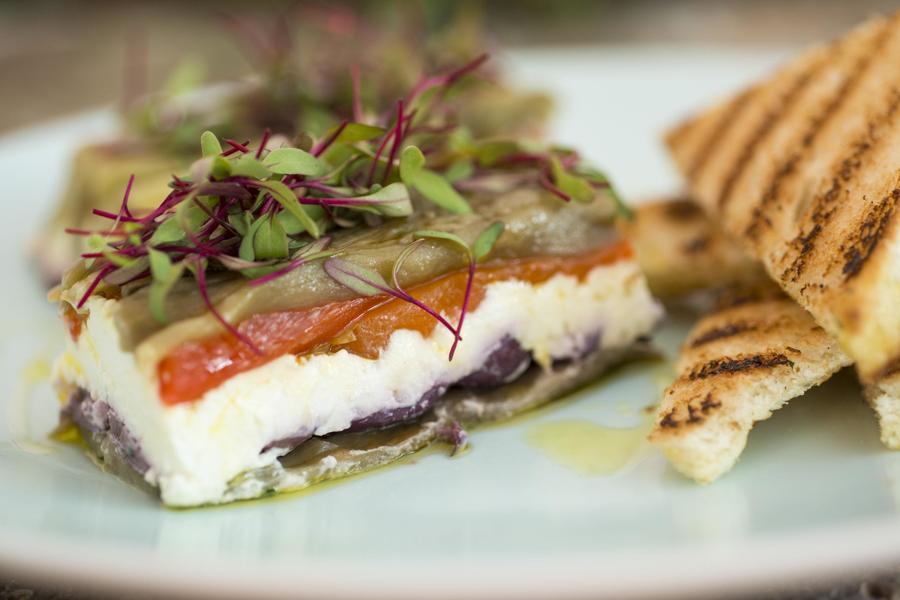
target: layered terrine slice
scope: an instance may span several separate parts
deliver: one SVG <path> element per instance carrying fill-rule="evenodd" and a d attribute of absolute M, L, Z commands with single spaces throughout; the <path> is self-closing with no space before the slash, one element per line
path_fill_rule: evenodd
<path fill-rule="evenodd" d="M 339 123 L 326 135 L 298 149 L 264 135 L 255 145 L 203 136 L 203 157 L 186 176 L 173 178 L 169 195 L 151 212 L 138 216 L 129 211 L 127 197 L 105 232 L 89 239 L 90 250 L 53 293 L 71 335 L 55 372 L 64 404 L 62 425 L 79 429 L 101 466 L 157 489 L 164 503 L 179 506 L 219 503 L 293 489 L 381 465 L 439 439 L 463 446 L 466 426 L 507 417 L 555 398 L 639 350 L 661 315 L 628 244 L 614 228 L 617 203 L 604 176 L 584 168 L 575 153 L 509 141 L 478 142 L 451 126 L 418 120 L 428 104 L 418 101 L 430 86 L 450 86 L 452 77 L 426 79 L 380 125 Z"/>

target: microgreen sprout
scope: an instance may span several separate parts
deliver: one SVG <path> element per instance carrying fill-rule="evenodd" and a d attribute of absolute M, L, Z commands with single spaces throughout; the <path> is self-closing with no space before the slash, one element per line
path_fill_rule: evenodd
<path fill-rule="evenodd" d="M 458 236 L 449 232 L 433 230 L 420 230 L 413 234 L 419 239 L 433 239 L 447 241 L 461 248 L 466 254 L 468 261 L 468 269 L 466 285 L 459 317 L 455 330 L 455 337 L 449 353 L 449 359 L 453 360 L 458 344 L 462 339 L 461 335 L 464 321 L 470 301 L 476 270 L 476 263 L 486 257 L 489 253 L 497 239 L 502 233 L 504 229 L 504 224 L 498 221 L 493 223 L 479 234 L 472 246 Z M 398 269 L 395 265 L 395 274 Z"/>
<path fill-rule="evenodd" d="M 471 214 L 472 208 L 460 190 L 496 189 L 497 184 L 542 186 L 563 200 L 590 201 L 599 189 L 611 189 L 604 174 L 583 169 L 576 153 L 510 140 L 475 141 L 441 102 L 452 85 L 472 75 L 488 57 L 481 56 L 447 74 L 425 77 L 390 110 L 378 117 L 364 109 L 360 97 L 361 77 L 357 68 L 350 71 L 354 97 L 352 113 L 336 121 L 318 137 L 307 133 L 295 148 L 267 129 L 255 140 L 222 139 L 208 130 L 200 136 L 200 157 L 185 174 L 172 177 L 169 193 L 156 208 L 142 214 L 131 210 L 128 200 L 135 178 L 129 179 L 118 213 L 96 210 L 94 214 L 111 222 L 101 230 L 70 229 L 70 233 L 88 237 L 85 265 L 89 279 L 76 306 L 81 309 L 91 295 L 112 286 L 148 287 L 149 309 L 154 318 L 163 323 L 168 319 L 167 298 L 181 279 L 191 276 L 210 314 L 230 333 L 258 352 L 252 342 L 214 306 L 208 287 L 209 275 L 226 273 L 247 279 L 250 286 L 263 286 L 319 260 L 332 279 L 361 295 L 386 294 L 413 304 L 428 313 L 454 336 L 450 359 L 456 353 L 471 296 L 477 264 L 487 255 L 504 228 L 496 222 L 483 231 L 471 245 L 454 234 L 435 230 L 416 231 L 414 242 L 402 251 L 394 265 L 392 286 L 377 272 L 364 268 L 331 248 L 332 230 L 376 226 L 386 219 L 407 219 L 424 201 L 453 214 Z M 404 262 L 426 240 L 456 244 L 467 256 L 468 276 L 459 318 L 455 325 L 399 287 L 397 275 Z"/>
<path fill-rule="evenodd" d="M 426 312 L 458 339 L 458 333 L 455 327 L 435 310 L 420 301 L 407 292 L 400 288 L 391 287 L 377 271 L 356 264 L 336 256 L 327 259 L 323 265 L 326 272 L 333 280 L 363 296 L 389 295 L 414 305 Z"/>

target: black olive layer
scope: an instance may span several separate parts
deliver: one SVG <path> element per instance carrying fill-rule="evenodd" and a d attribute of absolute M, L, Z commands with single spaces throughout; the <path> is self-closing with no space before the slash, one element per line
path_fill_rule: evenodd
<path fill-rule="evenodd" d="M 414 406 L 380 412 L 354 422 L 348 430 L 321 436 L 297 435 L 270 443 L 263 451 L 273 448 L 293 448 L 272 465 L 242 474 L 232 480 L 221 501 L 226 502 L 304 488 L 322 482 L 377 468 L 439 441 L 449 443 L 455 451 L 467 444 L 465 427 L 503 420 L 547 403 L 589 382 L 611 367 L 630 359 L 650 356 L 652 352 L 648 343 L 642 340 L 629 347 L 600 350 L 598 336 L 590 336 L 586 347 L 573 358 L 558 362 L 548 370 L 533 364 L 530 354 L 510 338 L 502 340 L 485 362 L 483 368 L 452 385 L 440 384 L 430 390 Z M 108 404 L 94 399 L 83 390 L 77 390 L 63 410 L 63 417 L 76 425 L 87 442 L 98 465 L 128 482 L 147 488 L 142 476 L 149 467 L 135 439 Z"/>

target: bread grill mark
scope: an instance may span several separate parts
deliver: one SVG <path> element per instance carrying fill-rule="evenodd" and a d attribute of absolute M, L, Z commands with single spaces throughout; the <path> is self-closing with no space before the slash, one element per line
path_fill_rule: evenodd
<path fill-rule="evenodd" d="M 720 375 L 728 375 L 756 369 L 769 369 L 779 366 L 793 367 L 794 363 L 783 353 L 770 352 L 766 353 L 734 358 L 728 357 L 714 359 L 697 368 L 692 369 L 687 378 L 692 381 Z"/>
<path fill-rule="evenodd" d="M 690 343 L 690 348 L 696 348 L 715 341 L 735 336 L 742 333 L 756 330 L 757 326 L 744 321 L 739 321 L 720 326 L 716 326 L 704 331 L 693 339 Z"/>
<path fill-rule="evenodd" d="M 822 231 L 822 224 L 816 223 L 808 233 L 799 235 L 789 242 L 789 247 L 796 249 L 797 255 L 789 267 L 782 272 L 781 281 L 796 281 L 805 268 L 808 254 L 810 254 L 814 247 L 814 241 Z M 832 190 L 838 189 L 833 184 Z M 808 288 L 804 286 L 804 291 Z"/>
<path fill-rule="evenodd" d="M 739 286 L 733 286 L 720 291 L 718 295 L 715 299 L 715 311 L 720 312 L 728 309 L 764 301 L 780 299 L 784 298 L 784 294 L 781 289 L 776 286 L 773 281 L 765 285 Z"/>
<path fill-rule="evenodd" d="M 755 206 L 751 212 L 750 222 L 745 230 L 745 236 L 756 242 L 760 232 L 760 228 L 763 223 L 768 227 L 772 227 L 772 222 L 765 213 L 765 209 L 769 207 L 779 195 L 782 181 L 794 172 L 799 161 L 800 157 L 800 153 L 794 153 L 786 159 L 782 165 L 775 173 L 766 191 L 761 198 L 757 206 Z"/>
<path fill-rule="evenodd" d="M 680 405 L 673 407 L 661 418 L 659 424 L 662 428 L 669 429 L 677 428 L 683 424 L 698 424 L 704 421 L 712 411 L 722 406 L 721 402 L 713 399 L 712 392 L 708 392 L 699 403 L 695 405 L 695 403 L 700 397 L 693 398 L 684 405 L 687 411 L 687 416 L 682 419 L 677 418 L 675 413 L 677 412 Z"/>
<path fill-rule="evenodd" d="M 709 235 L 702 235 L 686 243 L 683 247 L 684 252 L 689 255 L 702 252 L 709 248 L 712 240 Z"/>
<path fill-rule="evenodd" d="M 900 188 L 895 188 L 880 201 L 869 209 L 858 228 L 853 233 L 848 243 L 841 246 L 844 262 L 842 272 L 846 282 L 858 275 L 866 262 L 874 252 L 890 225 L 900 198 Z"/>
<path fill-rule="evenodd" d="M 758 86 L 753 86 L 742 93 L 731 102 L 730 106 L 726 108 L 708 136 L 703 142 L 700 149 L 687 170 L 688 179 L 694 181 L 699 175 L 720 141 L 728 132 L 731 127 L 737 120 L 757 90 Z"/>
<path fill-rule="evenodd" d="M 813 201 L 811 214 L 809 218 L 813 225 L 808 231 L 800 233 L 788 243 L 788 254 L 792 250 L 797 254 L 781 275 L 781 282 L 797 282 L 808 264 L 808 258 L 815 248 L 817 240 L 831 221 L 839 206 L 837 201 L 848 185 L 853 182 L 860 172 L 864 157 L 874 149 L 879 141 L 883 141 L 888 136 L 879 136 L 878 132 L 882 126 L 891 124 L 900 104 L 900 91 L 893 89 L 890 103 L 887 110 L 870 122 L 864 135 L 851 145 L 852 149 L 850 155 L 838 164 L 837 171 L 832 177 L 829 189 L 823 194 L 818 195 Z"/>
<path fill-rule="evenodd" d="M 830 119 L 836 114 L 847 99 L 854 88 L 873 63 L 873 59 L 889 40 L 890 27 L 883 27 L 881 31 L 875 36 L 868 51 L 863 53 L 853 65 L 850 74 L 825 106 L 824 110 L 811 120 L 809 127 L 801 139 L 799 148 L 790 153 L 784 161 L 780 168 L 776 170 L 757 206 L 752 210 L 750 221 L 744 233 L 755 242 L 758 238 L 762 224 L 771 227 L 771 221 L 766 215 L 767 210 L 772 204 L 779 205 L 782 183 L 796 171 L 797 164 L 805 157 L 812 147 L 819 134 Z M 840 47 L 830 50 L 829 57 L 840 51 Z"/>
<path fill-rule="evenodd" d="M 781 96 L 777 105 L 770 110 L 756 129 L 729 170 L 718 195 L 717 205 L 720 209 L 725 206 L 730 199 L 736 183 L 751 160 L 756 149 L 790 109 L 810 82 L 827 62 L 821 57 L 796 77 L 789 89 Z"/>
<path fill-rule="evenodd" d="M 694 202 L 687 198 L 681 198 L 665 204 L 665 215 L 673 221 L 689 221 L 697 219 L 703 215 L 702 209 Z"/>

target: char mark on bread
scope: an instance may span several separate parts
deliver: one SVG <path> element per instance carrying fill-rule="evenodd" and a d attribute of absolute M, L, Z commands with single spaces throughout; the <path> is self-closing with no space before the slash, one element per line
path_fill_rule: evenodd
<path fill-rule="evenodd" d="M 757 354 L 748 356 L 726 357 L 714 359 L 691 371 L 687 377 L 691 380 L 703 379 L 720 375 L 732 374 L 754 369 L 770 369 L 781 366 L 791 367 L 795 364 L 782 353 L 770 352 L 763 354 Z"/>

